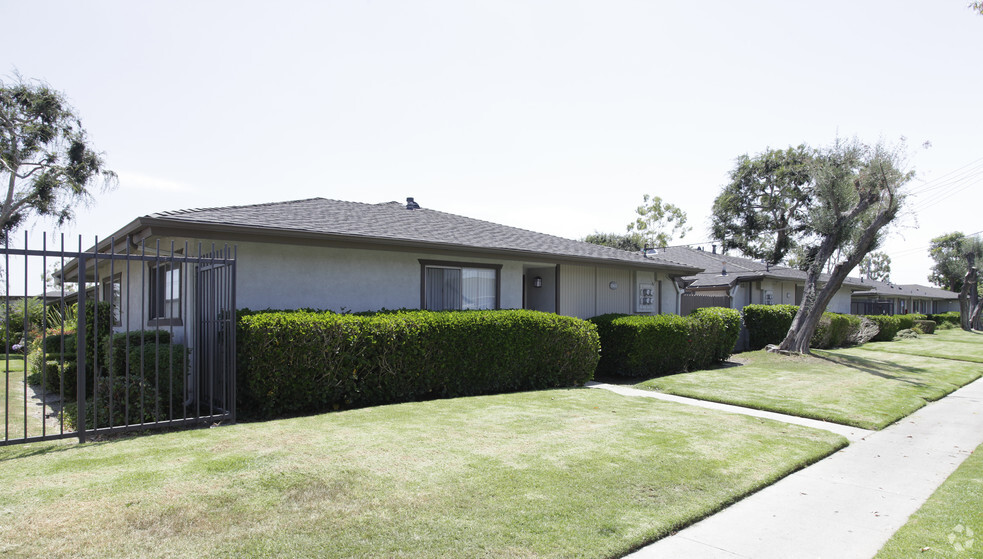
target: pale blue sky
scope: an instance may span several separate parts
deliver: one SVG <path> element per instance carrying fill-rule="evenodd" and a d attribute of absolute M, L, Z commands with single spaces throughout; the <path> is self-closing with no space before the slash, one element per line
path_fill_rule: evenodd
<path fill-rule="evenodd" d="M 0 17 L 5 24 L 0 74 L 42 79 L 69 95 L 97 147 L 121 179 L 118 191 L 100 196 L 67 232 L 106 236 L 138 216 L 168 209 L 267 202 L 319 196 L 367 203 L 414 197 L 425 207 L 574 238 L 598 231 L 623 232 L 643 194 L 657 195 L 686 209 L 694 229 L 682 242 L 704 241 L 710 207 L 738 155 L 801 143 L 828 145 L 839 135 L 873 142 L 907 137 L 918 179 L 911 186 L 938 186 L 918 196 L 884 248 L 893 258 L 894 282 L 927 284 L 929 238 L 951 230 L 978 231 L 983 173 L 983 64 L 983 17 L 966 8 L 967 0 L 687 1 L 513 1 L 173 2 L 8 0 L 0 2 Z"/>

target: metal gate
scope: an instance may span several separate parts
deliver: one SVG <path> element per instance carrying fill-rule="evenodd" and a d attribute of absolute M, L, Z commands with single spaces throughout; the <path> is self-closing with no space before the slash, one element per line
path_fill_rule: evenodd
<path fill-rule="evenodd" d="M 64 235 L 56 248 L 48 248 L 48 235 L 43 235 L 40 248 L 30 248 L 26 233 L 23 248 L 0 247 L 3 289 L 0 312 L 3 378 L 0 384 L 0 445 L 76 437 L 82 442 L 94 435 L 203 423 L 235 421 L 235 256 L 228 247 L 203 253 L 201 243 L 198 247 L 136 243 L 131 238 L 96 241 L 91 249 L 83 250 L 80 236 L 78 250 L 66 250 Z M 44 273 L 47 289 L 30 280 Z"/>

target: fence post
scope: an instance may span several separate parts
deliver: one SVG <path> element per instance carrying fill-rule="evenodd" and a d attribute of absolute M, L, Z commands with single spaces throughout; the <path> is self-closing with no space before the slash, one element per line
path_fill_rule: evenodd
<path fill-rule="evenodd" d="M 85 407 L 86 385 L 86 370 L 87 366 L 86 359 L 86 296 L 85 273 L 87 265 L 86 257 L 83 252 L 78 258 L 78 267 L 79 281 L 77 310 L 77 426 L 78 438 L 80 443 L 85 443 L 86 427 L 86 411 Z"/>

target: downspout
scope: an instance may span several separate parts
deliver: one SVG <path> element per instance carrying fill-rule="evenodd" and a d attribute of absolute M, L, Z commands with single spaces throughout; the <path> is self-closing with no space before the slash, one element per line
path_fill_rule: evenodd
<path fill-rule="evenodd" d="M 675 298 L 674 296 L 675 305 L 673 313 L 679 315 L 681 307 L 681 296 L 682 292 L 678 282 L 680 278 L 679 276 L 674 276 L 670 275 L 666 277 L 668 277 L 671 281 L 673 287 L 675 291 Z"/>

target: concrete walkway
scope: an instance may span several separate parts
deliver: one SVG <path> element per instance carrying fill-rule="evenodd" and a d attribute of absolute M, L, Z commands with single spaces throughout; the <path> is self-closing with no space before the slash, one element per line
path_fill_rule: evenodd
<path fill-rule="evenodd" d="M 711 409 L 770 419 L 834 432 L 843 436 L 853 443 L 875 432 L 870 430 L 817 420 L 804 418 L 778 413 L 739 406 L 689 398 L 647 390 L 636 389 L 629 386 L 607 384 L 590 381 L 586 385 L 587 387 L 605 389 L 622 395 L 644 397 L 680 403 Z"/>
<path fill-rule="evenodd" d="M 983 379 L 979 379 L 939 401 L 932 403 L 888 428 L 852 439 L 849 447 L 748 497 L 723 511 L 628 556 L 632 559 L 693 558 L 805 558 L 870 559 L 975 448 L 983 442 Z M 821 422 L 812 422 L 837 433 L 843 427 Z M 760 415 L 755 411 L 728 405 L 729 411 L 741 410 L 752 415 Z M 626 387 L 599 386 L 623 393 Z"/>

